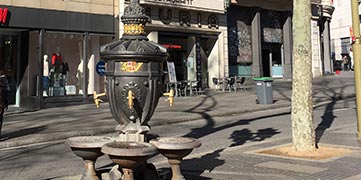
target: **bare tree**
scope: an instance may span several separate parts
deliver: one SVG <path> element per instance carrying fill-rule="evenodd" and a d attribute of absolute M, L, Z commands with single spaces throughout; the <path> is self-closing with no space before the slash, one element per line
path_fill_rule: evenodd
<path fill-rule="evenodd" d="M 298 152 L 303 152 L 315 150 L 315 133 L 313 119 L 312 85 L 312 60 L 311 37 L 311 0 L 294 0 L 293 3 L 293 68 L 292 95 L 292 112 L 291 116 L 292 122 L 292 150 Z"/>

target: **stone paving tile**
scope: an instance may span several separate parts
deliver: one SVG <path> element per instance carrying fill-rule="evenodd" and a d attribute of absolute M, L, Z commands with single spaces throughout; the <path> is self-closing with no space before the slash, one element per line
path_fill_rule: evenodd
<path fill-rule="evenodd" d="M 296 164 L 286 163 L 274 161 L 269 161 L 258 164 L 257 164 L 254 166 L 269 168 L 273 168 L 283 170 L 292 171 L 296 172 L 312 174 L 320 172 L 327 170 L 327 168 L 322 168 L 314 166 L 308 166 Z"/>
<path fill-rule="evenodd" d="M 199 158 L 195 158 L 186 160 L 182 164 L 182 169 L 187 170 L 197 170 L 202 172 L 200 175 L 207 177 L 207 172 L 215 174 L 221 178 L 236 177 L 233 173 L 231 172 L 236 172 L 243 176 L 237 177 L 243 179 L 285 179 L 308 180 L 339 180 L 351 177 L 355 179 L 360 172 L 361 162 L 361 148 L 354 144 L 354 140 L 347 141 L 341 141 L 341 145 L 333 145 L 337 147 L 347 147 L 353 149 L 353 153 L 344 157 L 339 157 L 324 161 L 319 161 L 303 160 L 291 158 L 283 158 L 260 155 L 246 151 L 249 150 L 259 150 L 275 146 L 284 145 L 290 142 L 289 139 L 280 139 L 279 141 L 275 141 L 260 143 L 254 143 L 254 145 L 239 147 L 235 147 L 224 150 L 220 150 L 203 156 Z M 310 174 L 306 172 L 283 169 L 277 169 L 273 168 L 256 166 L 258 164 L 265 163 L 268 162 L 274 162 L 286 164 L 292 164 L 296 167 L 315 167 L 321 170 L 320 172 L 314 172 Z M 282 177 L 274 177 L 278 174 L 278 175 L 282 174 Z M 257 174 L 260 176 L 253 176 Z M 278 165 L 274 164 L 272 165 L 276 166 Z M 208 177 L 212 177 L 210 174 Z"/>
<path fill-rule="evenodd" d="M 341 180 L 360 180 L 361 178 L 361 174 L 356 174 L 358 175 L 352 176 Z"/>

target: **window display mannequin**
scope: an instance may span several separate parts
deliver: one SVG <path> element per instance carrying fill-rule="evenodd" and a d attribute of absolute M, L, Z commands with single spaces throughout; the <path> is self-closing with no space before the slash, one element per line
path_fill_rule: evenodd
<path fill-rule="evenodd" d="M 52 56 L 52 65 L 54 69 L 54 72 L 57 73 L 61 73 L 62 59 L 62 57 L 60 53 L 54 53 Z"/>
<path fill-rule="evenodd" d="M 43 58 L 43 96 L 48 96 L 49 82 L 49 70 L 48 55 L 44 55 Z"/>
<path fill-rule="evenodd" d="M 51 59 L 51 68 L 50 72 L 51 84 L 50 83 L 51 88 L 50 92 L 51 92 L 50 96 L 61 96 L 65 95 L 65 86 L 64 80 L 62 74 L 63 63 L 63 59 L 60 53 L 60 49 L 61 48 L 57 47 L 56 53 L 53 53 Z"/>

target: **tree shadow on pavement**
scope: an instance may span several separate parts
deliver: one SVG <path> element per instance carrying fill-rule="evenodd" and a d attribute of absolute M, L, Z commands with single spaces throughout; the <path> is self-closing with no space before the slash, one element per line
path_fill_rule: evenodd
<path fill-rule="evenodd" d="M 219 131 L 237 126 L 241 125 L 245 125 L 250 124 L 250 122 L 274 117 L 286 115 L 291 114 L 288 112 L 284 112 L 286 113 L 278 113 L 276 114 L 259 116 L 254 118 L 245 119 L 241 119 L 232 123 L 227 124 L 222 126 L 215 127 L 215 122 L 213 118 L 211 116 L 204 114 L 204 120 L 208 121 L 207 122 L 207 124 L 202 127 L 192 128 L 190 132 L 182 136 L 186 137 L 199 138 L 200 138 L 216 132 Z"/>
<path fill-rule="evenodd" d="M 314 89 L 314 101 L 319 102 L 326 99 L 323 98 L 328 98 L 325 100 L 330 100 L 332 101 L 326 105 L 328 106 L 325 107 L 323 115 L 321 116 L 322 120 L 318 125 L 316 129 L 315 130 L 315 135 L 316 147 L 318 147 L 318 143 L 319 143 L 321 138 L 327 129 L 331 127 L 332 124 L 336 117 L 333 112 L 335 108 L 337 101 L 342 100 L 344 101 L 344 108 L 350 107 L 349 106 L 346 91 L 347 88 L 351 88 L 351 86 L 355 86 L 353 84 L 344 79 L 341 79 L 336 82 L 341 85 L 333 87 L 330 81 L 326 81 L 318 82 Z M 348 80 L 351 81 L 353 80 Z"/>
<path fill-rule="evenodd" d="M 281 133 L 281 132 L 276 129 L 272 128 L 266 128 L 264 129 L 259 129 L 256 133 L 252 132 L 248 129 L 239 130 L 235 131 L 231 134 L 231 139 L 232 139 L 234 143 L 230 145 L 230 147 L 237 146 L 244 144 L 247 141 L 257 142 L 262 141 L 275 135 Z"/>
<path fill-rule="evenodd" d="M 3 138 L 1 139 L 4 141 L 15 138 L 25 136 L 31 134 L 33 134 L 43 131 L 49 127 L 47 126 L 35 126 L 37 127 L 26 128 L 11 132 L 7 133 L 2 135 Z"/>
<path fill-rule="evenodd" d="M 214 151 L 210 153 L 204 155 L 198 158 L 187 159 L 182 162 L 183 169 L 189 169 L 185 171 L 188 172 L 193 176 L 202 178 L 202 174 L 205 172 L 212 172 L 216 167 L 221 166 L 226 163 L 225 159 L 222 159 L 221 154 L 226 148 L 222 148 Z M 233 142 L 230 147 L 242 145 L 248 141 L 252 141 L 254 142 L 258 141 L 262 141 L 275 135 L 281 133 L 277 129 L 271 128 L 261 129 L 257 130 L 257 132 L 253 132 L 248 129 L 238 130 L 233 132 L 230 136 Z"/>
<path fill-rule="evenodd" d="M 327 105 L 322 116 L 321 115 L 322 120 L 318 125 L 316 129 L 315 130 L 316 136 L 315 134 L 316 142 L 316 147 L 318 147 L 318 143 L 319 143 L 321 138 L 325 132 L 326 130 L 326 129 L 330 128 L 336 116 L 334 116 L 333 112 L 335 104 L 336 104 L 336 100 L 335 99 L 328 104 Z"/>
<path fill-rule="evenodd" d="M 336 82 L 338 82 L 339 86 L 331 85 L 333 84 L 329 81 L 323 81 L 315 83 L 314 82 L 313 89 L 313 98 L 314 102 L 319 102 L 327 100 L 337 101 L 338 100 L 342 100 L 347 98 L 346 89 L 349 88 L 353 88 L 354 84 L 346 84 L 349 82 L 341 80 Z"/>
<path fill-rule="evenodd" d="M 213 116 L 209 113 L 218 103 L 214 97 L 210 96 L 205 96 L 198 104 L 186 110 L 185 112 L 194 113 L 199 113 L 206 122 L 204 126 L 200 127 L 192 128 L 189 133 L 182 136 L 186 137 L 190 137 L 198 139 L 204 137 L 213 133 L 237 126 L 242 125 L 246 125 L 253 121 L 289 114 L 289 112 L 284 113 L 280 113 L 269 115 L 260 116 L 253 118 L 236 120 L 235 122 L 216 127 L 216 124 Z M 187 159 L 182 162 L 182 166 L 192 170 L 192 177 L 195 176 L 202 179 L 204 178 L 200 175 L 204 172 L 212 171 L 215 168 L 224 164 L 226 160 L 218 159 L 221 157 L 220 153 L 226 148 L 222 148 L 209 153 L 204 155 L 198 158 Z M 241 145 L 248 141 L 263 141 L 263 140 L 271 137 L 276 134 L 281 133 L 273 128 L 264 128 L 266 129 L 261 129 L 256 132 L 251 132 L 248 128 L 240 131 L 235 131 L 231 134 L 229 138 L 233 140 L 233 144 L 231 146 Z M 207 108 L 198 109 L 207 101 L 211 101 Z"/>

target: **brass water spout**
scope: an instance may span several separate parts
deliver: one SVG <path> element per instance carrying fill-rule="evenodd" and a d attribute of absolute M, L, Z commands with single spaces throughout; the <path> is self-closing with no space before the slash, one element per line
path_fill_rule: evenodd
<path fill-rule="evenodd" d="M 171 108 L 172 107 L 174 102 L 174 90 L 173 89 L 169 89 L 171 90 L 167 93 L 162 94 L 165 96 L 168 96 L 167 100 L 169 100 L 169 104 Z"/>
<path fill-rule="evenodd" d="M 130 90 L 129 89 L 127 98 L 128 100 L 128 105 L 131 110 L 134 104 L 134 99 L 133 101 L 134 97 L 134 93 Z"/>
<path fill-rule="evenodd" d="M 100 99 L 101 96 L 105 96 L 106 94 L 107 93 L 103 93 L 97 94 L 97 93 L 95 90 L 93 93 L 93 99 L 96 106 L 98 109 L 100 107 L 100 103 L 104 101 Z"/>

